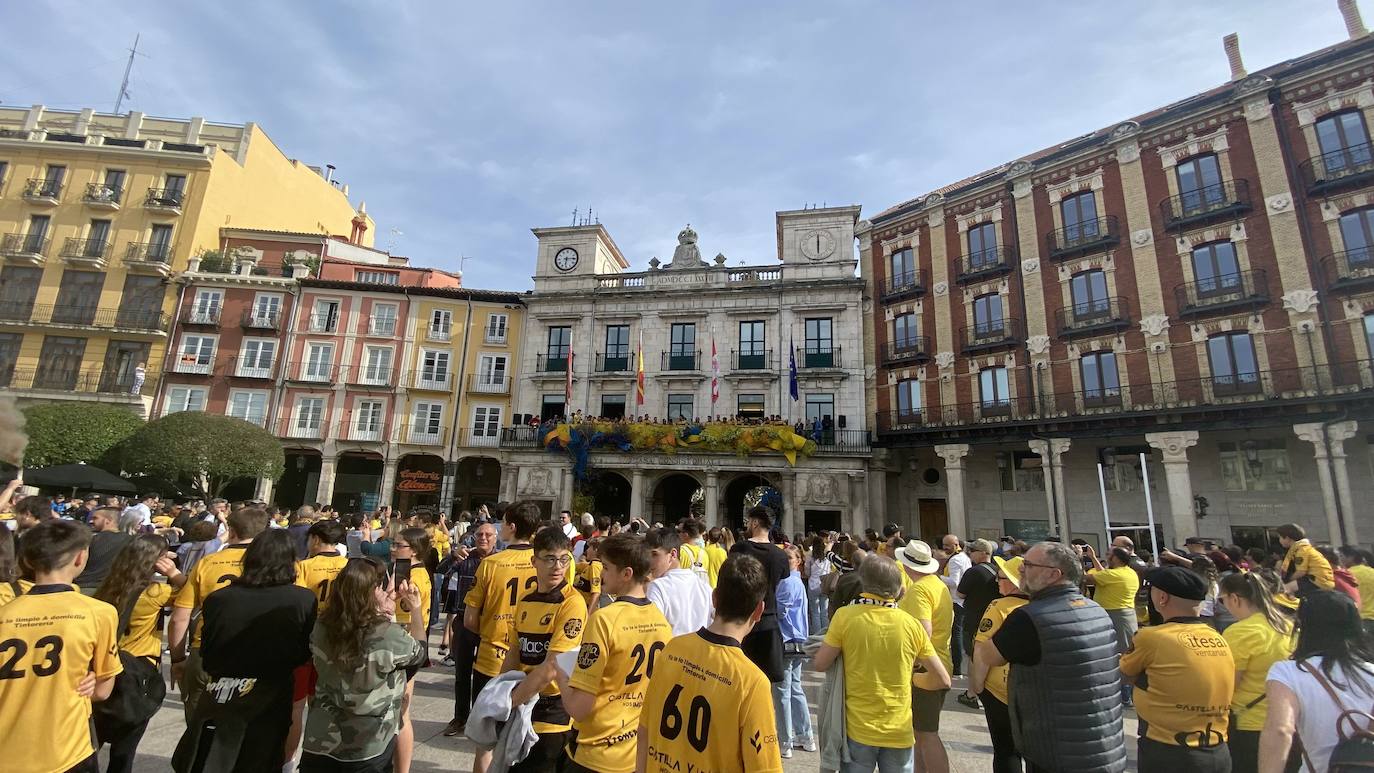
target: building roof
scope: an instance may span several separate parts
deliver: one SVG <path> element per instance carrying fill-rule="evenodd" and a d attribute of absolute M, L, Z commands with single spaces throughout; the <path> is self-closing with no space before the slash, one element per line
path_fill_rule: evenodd
<path fill-rule="evenodd" d="M 472 289 L 468 288 L 446 288 L 386 285 L 361 282 L 309 278 L 300 280 L 301 286 L 313 288 L 385 293 L 389 294 L 447 298 L 457 300 L 465 300 L 523 304 L 522 294 L 514 291 Z"/>

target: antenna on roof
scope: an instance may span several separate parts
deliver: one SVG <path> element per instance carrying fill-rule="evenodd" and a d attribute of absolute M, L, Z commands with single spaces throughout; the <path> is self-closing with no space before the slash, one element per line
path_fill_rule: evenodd
<path fill-rule="evenodd" d="M 572 215 L 572 221 L 570 225 L 574 226 L 578 226 L 578 221 L 579 209 L 574 209 Z"/>
<path fill-rule="evenodd" d="M 136 34 L 136 38 L 132 48 L 130 50 L 129 56 L 123 76 L 116 102 L 114 108 L 114 114 L 119 114 L 124 99 L 129 96 L 127 90 L 132 68 L 137 51 L 138 44 L 142 33 Z"/>

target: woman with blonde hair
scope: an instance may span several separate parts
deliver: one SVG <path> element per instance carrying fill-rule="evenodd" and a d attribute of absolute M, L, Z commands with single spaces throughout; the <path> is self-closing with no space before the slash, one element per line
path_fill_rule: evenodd
<path fill-rule="evenodd" d="M 1228 742 L 1234 773 L 1254 773 L 1258 770 L 1260 734 L 1264 727 L 1268 708 L 1265 698 L 1266 678 L 1272 665 L 1289 657 L 1294 649 L 1293 624 L 1275 601 L 1274 594 L 1279 580 L 1268 569 L 1253 572 L 1232 574 L 1221 579 L 1217 599 L 1235 619 L 1221 634 L 1229 646 L 1236 667 L 1235 688 L 1231 705 L 1231 719 Z"/>

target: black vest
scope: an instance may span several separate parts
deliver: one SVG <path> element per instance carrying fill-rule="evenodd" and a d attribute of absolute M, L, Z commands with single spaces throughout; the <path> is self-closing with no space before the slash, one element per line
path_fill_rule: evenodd
<path fill-rule="evenodd" d="M 1123 728 L 1123 713 L 1116 634 L 1111 619 L 1103 609 L 1071 587 L 1046 591 L 1021 608 L 1035 624 L 1041 651 L 1041 660 L 1036 666 L 1010 665 L 1009 706 L 1016 747 L 1027 760 L 1053 773 L 1121 773 L 1126 770 L 1127 759 Z"/>

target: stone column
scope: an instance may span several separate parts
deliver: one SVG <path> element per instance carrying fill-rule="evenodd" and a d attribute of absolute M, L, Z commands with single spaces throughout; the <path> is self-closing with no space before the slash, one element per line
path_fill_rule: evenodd
<path fill-rule="evenodd" d="M 395 499 L 393 492 L 397 475 L 398 460 L 392 459 L 384 461 L 383 472 L 378 493 L 378 499 L 379 505 L 395 505 Z"/>
<path fill-rule="evenodd" d="M 782 512 L 776 525 L 778 529 L 786 533 L 790 533 L 789 529 L 793 518 L 800 517 L 796 495 L 796 473 L 789 471 L 781 474 L 781 493 L 783 501 Z"/>
<path fill-rule="evenodd" d="M 336 460 L 328 457 L 322 459 L 322 462 L 317 485 L 317 490 L 314 501 L 327 505 L 332 504 L 333 491 L 335 483 Z"/>
<path fill-rule="evenodd" d="M 869 486 L 867 473 L 862 471 L 847 473 L 850 508 L 842 514 L 841 530 L 852 534 L 863 527 L 859 526 L 868 522 L 867 506 Z"/>
<path fill-rule="evenodd" d="M 571 510 L 574 485 L 573 471 L 570 466 L 561 468 L 561 481 L 559 495 L 557 500 L 558 504 L 558 509 L 564 509 Z"/>
<path fill-rule="evenodd" d="M 1294 425 L 1294 432 L 1301 439 L 1313 444 L 1318 479 L 1321 490 L 1328 531 L 1327 540 L 1332 544 L 1357 544 L 1356 530 L 1353 516 L 1354 504 L 1351 498 L 1344 446 L 1344 441 L 1355 435 L 1358 429 L 1357 421 L 1350 420 L 1335 423 L 1329 426 L 1324 438 L 1321 423 L 1307 423 Z M 1328 438 L 1330 443 L 1329 454 L 1327 446 Z M 1332 467 L 1336 472 L 1333 478 Z"/>
<path fill-rule="evenodd" d="M 1046 505 L 1047 521 L 1049 525 L 1049 531 L 1054 534 L 1063 534 L 1062 525 L 1059 520 L 1057 501 L 1063 493 L 1056 493 L 1058 484 L 1054 476 L 1054 467 L 1050 442 L 1046 440 L 1032 439 L 1028 443 L 1029 448 L 1040 457 Z"/>
<path fill-rule="evenodd" d="M 630 516 L 631 520 L 643 517 L 644 503 L 645 476 L 643 470 L 637 468 L 632 471 L 631 479 Z"/>
<path fill-rule="evenodd" d="M 704 488 L 704 503 L 705 507 L 704 514 L 705 521 L 708 527 L 719 525 L 719 513 L 718 473 L 714 471 L 708 471 Z"/>
<path fill-rule="evenodd" d="M 947 506 L 949 521 L 949 531 L 963 539 L 967 538 L 968 530 L 967 515 L 965 501 L 965 465 L 964 458 L 970 453 L 970 446 L 965 444 L 934 445 L 935 452 L 943 459 L 947 486 Z"/>
<path fill-rule="evenodd" d="M 852 533 L 860 533 L 865 528 L 880 529 L 887 512 L 886 489 L 889 452 L 881 449 L 875 449 L 869 465 L 869 473 L 867 477 L 867 521 L 854 520 Z"/>
<path fill-rule="evenodd" d="M 517 500 L 519 489 L 519 478 L 521 467 L 516 465 L 503 465 L 502 470 L 503 478 L 501 486 L 500 500 L 506 502 L 513 502 Z"/>
<path fill-rule="evenodd" d="M 1055 500 L 1056 515 L 1060 531 L 1061 539 L 1067 540 L 1071 538 L 1071 524 L 1067 500 L 1062 457 L 1067 451 L 1071 444 L 1071 440 L 1066 438 L 1058 438 L 1049 440 L 1052 467 L 1056 493 Z"/>
<path fill-rule="evenodd" d="M 1198 529 L 1188 465 L 1187 449 L 1198 444 L 1198 431 L 1178 431 L 1174 432 L 1148 433 L 1144 436 L 1151 447 L 1161 450 L 1169 501 L 1170 518 L 1165 524 L 1165 543 L 1178 544 L 1190 536 L 1196 536 Z"/>
<path fill-rule="evenodd" d="M 274 481 L 272 478 L 262 477 L 257 479 L 254 495 L 256 499 L 266 503 L 272 502 L 274 486 Z"/>

